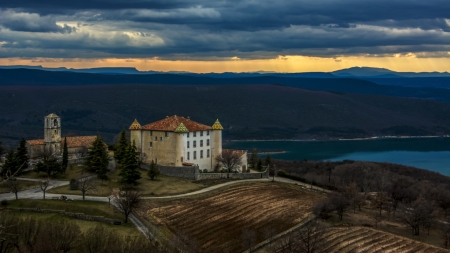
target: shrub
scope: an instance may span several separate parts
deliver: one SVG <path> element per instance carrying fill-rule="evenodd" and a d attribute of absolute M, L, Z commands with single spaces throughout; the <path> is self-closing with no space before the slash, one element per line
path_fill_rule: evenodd
<path fill-rule="evenodd" d="M 71 179 L 70 182 L 70 190 L 78 190 L 79 188 L 79 184 L 78 180 L 74 179 Z"/>
<path fill-rule="evenodd" d="M 279 170 L 277 174 L 279 176 L 286 176 L 287 175 L 286 171 L 282 170 Z"/>
<path fill-rule="evenodd" d="M 316 216 L 321 218 L 322 219 L 328 219 L 330 216 L 330 214 L 333 210 L 334 209 L 332 204 L 328 198 L 327 199 L 323 199 L 317 202 L 313 205 L 313 212 Z"/>
<path fill-rule="evenodd" d="M 8 200 L 4 199 L 2 200 L 0 201 L 2 202 L 0 202 L 3 207 L 7 207 L 9 203 L 8 204 Z"/>
<path fill-rule="evenodd" d="M 205 169 L 204 168 L 203 173 L 207 173 L 208 171 L 209 170 Z"/>

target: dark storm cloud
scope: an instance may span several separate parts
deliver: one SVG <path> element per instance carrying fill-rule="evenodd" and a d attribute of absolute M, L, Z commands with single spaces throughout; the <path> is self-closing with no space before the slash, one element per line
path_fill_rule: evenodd
<path fill-rule="evenodd" d="M 86 0 L 72 1 L 40 0 L 3 0 L 0 4 L 0 57 L 156 57 L 173 59 L 196 58 L 211 59 L 236 56 L 243 58 L 270 58 L 279 55 L 296 54 L 322 56 L 365 54 L 378 55 L 411 52 L 448 57 L 450 34 L 450 5 L 447 0 L 424 1 L 408 0 L 334 0 L 312 1 L 271 0 L 249 1 L 245 0 L 217 1 L 178 0 L 174 1 L 160 0 Z"/>

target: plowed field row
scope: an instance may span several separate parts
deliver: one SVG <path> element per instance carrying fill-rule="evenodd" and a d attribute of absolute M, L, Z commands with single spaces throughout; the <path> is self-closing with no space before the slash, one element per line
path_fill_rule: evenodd
<path fill-rule="evenodd" d="M 303 220 L 311 211 L 312 204 L 323 196 L 316 194 L 284 187 L 274 184 L 257 184 L 259 185 L 237 187 L 207 198 L 172 204 L 166 206 L 150 209 L 149 214 L 163 225 L 176 234 L 181 232 L 196 241 L 201 252 L 242 252 L 248 248 L 243 239 L 244 230 L 254 234 L 254 244 L 267 239 L 268 235 L 267 231 L 270 230 L 273 235 L 286 230 Z"/>
<path fill-rule="evenodd" d="M 326 230 L 324 238 L 324 245 L 323 245 L 325 252 L 348 252 L 363 253 L 390 252 L 395 253 L 418 252 L 426 252 L 449 253 L 450 251 L 432 246 L 427 244 L 415 241 L 388 233 L 375 230 L 373 229 L 360 227 L 358 228 L 331 228 Z"/>

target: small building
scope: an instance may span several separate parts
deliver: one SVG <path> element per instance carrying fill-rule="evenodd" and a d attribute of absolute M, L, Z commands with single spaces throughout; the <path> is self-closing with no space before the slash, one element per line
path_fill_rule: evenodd
<path fill-rule="evenodd" d="M 44 139 L 26 140 L 27 144 L 28 152 L 30 158 L 36 158 L 41 157 L 45 155 L 58 155 L 62 154 L 62 149 L 64 145 L 64 139 L 68 139 L 67 140 L 68 153 L 71 155 L 76 154 L 82 154 L 86 153 L 91 146 L 93 142 L 96 138 L 96 136 L 76 136 L 61 138 L 61 118 L 55 114 L 52 113 L 45 117 L 44 122 Z"/>
<path fill-rule="evenodd" d="M 205 170 L 212 171 L 217 164 L 215 157 L 222 153 L 222 133 L 223 127 L 217 119 L 212 126 L 199 123 L 192 120 L 188 117 L 187 118 L 174 115 L 146 125 L 141 126 L 136 119 L 129 128 L 131 132 L 131 141 L 135 143 L 142 162 L 148 164 L 153 161 L 160 165 L 169 166 L 198 166 L 201 171 Z"/>

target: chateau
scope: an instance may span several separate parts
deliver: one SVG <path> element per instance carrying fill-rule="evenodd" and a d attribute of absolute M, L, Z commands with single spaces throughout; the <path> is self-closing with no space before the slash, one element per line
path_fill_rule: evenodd
<path fill-rule="evenodd" d="M 61 118 L 55 114 L 52 113 L 45 117 L 44 122 L 44 139 L 27 140 L 27 144 L 28 152 L 30 158 L 35 158 L 40 157 L 44 155 L 54 155 L 58 156 L 62 153 L 62 149 L 64 145 L 64 138 L 61 138 Z M 80 154 L 86 153 L 88 149 L 96 138 L 96 136 L 75 136 L 73 137 L 66 137 L 67 140 L 68 152 L 71 155 L 76 154 Z"/>
<path fill-rule="evenodd" d="M 149 164 L 153 159 L 158 165 L 171 166 L 192 166 L 197 165 L 200 170 L 205 170 L 212 171 L 217 164 L 215 158 L 222 153 L 222 132 L 223 128 L 218 120 L 211 126 L 199 123 L 192 120 L 188 117 L 187 118 L 175 115 L 143 126 L 142 127 L 136 119 L 129 128 L 131 132 L 131 142 L 134 142 L 141 157 L 141 162 Z M 247 167 L 247 163 L 246 152 L 240 151 L 243 166 L 235 169 L 239 171 L 245 171 Z"/>

